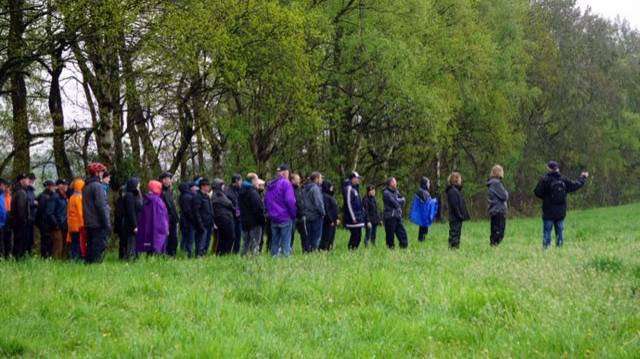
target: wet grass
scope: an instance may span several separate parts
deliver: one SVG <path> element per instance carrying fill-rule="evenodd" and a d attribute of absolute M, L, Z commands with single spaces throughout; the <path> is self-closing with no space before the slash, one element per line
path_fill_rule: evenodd
<path fill-rule="evenodd" d="M 460 251 L 447 250 L 447 224 L 434 226 L 426 243 L 417 243 L 417 228 L 410 226 L 410 249 L 387 251 L 380 232 L 377 247 L 348 252 L 346 248 L 346 232 L 339 231 L 336 250 L 328 254 L 299 255 L 299 241 L 293 258 L 275 260 L 266 256 L 251 259 L 234 257 L 198 260 L 150 258 L 127 264 L 116 261 L 112 252 L 104 265 L 89 266 L 32 259 L 20 263 L 0 262 L 0 356 L 128 357 L 155 356 L 220 357 L 403 357 L 411 356 L 472 357 L 639 357 L 640 351 L 640 205 L 571 212 L 567 220 L 565 247 L 542 252 L 540 219 L 517 219 L 507 223 L 507 238 L 499 248 L 489 248 L 488 222 L 465 223 Z"/>

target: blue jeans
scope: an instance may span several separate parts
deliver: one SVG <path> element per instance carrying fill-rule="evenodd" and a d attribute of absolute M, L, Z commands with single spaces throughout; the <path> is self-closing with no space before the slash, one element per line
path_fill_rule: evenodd
<path fill-rule="evenodd" d="M 319 218 L 319 219 L 311 221 L 308 220 L 306 223 L 307 233 L 308 238 L 307 238 L 310 247 L 310 251 L 314 251 L 318 250 L 322 236 L 323 226 L 323 218 Z"/>
<path fill-rule="evenodd" d="M 556 241 L 556 246 L 560 248 L 563 244 L 563 240 L 564 220 L 560 220 L 556 221 L 552 220 L 543 220 L 543 248 L 548 248 L 551 243 L 551 232 L 555 227 Z"/>
<path fill-rule="evenodd" d="M 189 226 L 181 225 L 180 230 L 181 228 L 181 241 L 180 245 L 182 250 L 187 253 L 188 257 L 192 257 L 193 253 L 195 238 L 195 230 Z"/>
<path fill-rule="evenodd" d="M 270 252 L 271 250 L 271 255 L 275 257 L 281 254 L 286 257 L 290 256 L 291 252 L 291 235 L 293 228 L 293 220 L 289 220 L 288 222 L 276 224 L 277 223 L 271 223 L 271 228 L 272 234 L 271 245 Z"/>

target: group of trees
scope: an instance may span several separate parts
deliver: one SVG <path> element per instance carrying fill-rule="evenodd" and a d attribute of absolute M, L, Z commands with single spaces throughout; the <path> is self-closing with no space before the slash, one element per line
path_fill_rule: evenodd
<path fill-rule="evenodd" d="M 406 188 L 413 188 L 417 178 L 426 174 L 442 189 L 449 171 L 459 169 L 466 178 L 467 191 L 481 201 L 484 180 L 494 162 L 506 165 L 508 186 L 513 190 L 516 207 L 525 208 L 532 202 L 531 190 L 549 158 L 558 160 L 569 174 L 588 168 L 596 180 L 581 196 L 584 204 L 614 204 L 640 197 L 640 34 L 623 22 L 612 22 L 577 8 L 572 0 L 128 0 L 3 0 L 0 12 L 0 139 L 7 145 L 0 149 L 0 172 L 4 177 L 36 169 L 63 177 L 81 174 L 88 161 L 99 160 L 110 166 L 116 186 L 133 173 L 149 178 L 165 169 L 187 179 L 196 174 L 221 176 L 252 170 L 268 177 L 278 162 L 287 162 L 302 173 L 318 168 L 335 181 L 358 169 L 373 184 L 394 173 Z"/>

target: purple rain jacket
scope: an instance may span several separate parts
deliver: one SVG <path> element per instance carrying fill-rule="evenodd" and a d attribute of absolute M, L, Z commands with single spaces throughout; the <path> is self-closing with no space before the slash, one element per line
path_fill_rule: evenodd
<path fill-rule="evenodd" d="M 272 223 L 279 224 L 285 223 L 288 221 L 296 219 L 296 201 L 293 186 L 290 181 L 279 175 L 277 178 L 268 183 L 265 196 L 265 205 L 268 216 Z"/>

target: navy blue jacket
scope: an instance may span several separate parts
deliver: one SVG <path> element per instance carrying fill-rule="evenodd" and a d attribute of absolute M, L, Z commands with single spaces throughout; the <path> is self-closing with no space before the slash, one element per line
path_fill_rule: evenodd
<path fill-rule="evenodd" d="M 198 191 L 194 196 L 192 209 L 194 216 L 195 220 L 194 222 L 196 230 L 203 231 L 208 228 L 212 228 L 214 223 L 213 213 L 213 209 L 210 197 L 206 193 L 205 195 L 202 191 Z"/>
<path fill-rule="evenodd" d="M 565 188 L 567 194 L 577 191 L 586 184 L 587 177 L 581 177 L 574 181 L 571 180 L 557 172 L 551 172 L 542 177 L 538 183 L 534 191 L 535 195 L 543 200 L 542 209 L 543 215 L 543 219 L 548 220 L 563 220 L 566 216 L 567 206 L 567 202 L 561 203 L 553 203 L 551 196 L 551 185 L 553 181 L 558 180 L 564 182 Z"/>
<path fill-rule="evenodd" d="M 38 205 L 44 205 L 45 213 L 45 218 L 46 226 L 50 229 L 65 229 L 67 225 L 67 199 L 65 194 L 61 194 L 57 191 L 52 194 L 44 204 L 40 204 Z"/>
<path fill-rule="evenodd" d="M 178 201 L 180 209 L 180 222 L 181 228 L 187 229 L 195 229 L 195 216 L 193 212 L 193 204 L 196 194 L 191 191 L 189 183 L 182 183 L 179 187 L 180 194 Z"/>
<path fill-rule="evenodd" d="M 365 214 L 361 198 L 359 192 L 359 185 L 352 185 L 350 180 L 347 180 L 343 185 L 344 211 L 344 223 L 346 228 L 360 228 L 364 227 L 366 220 L 366 214 Z"/>

